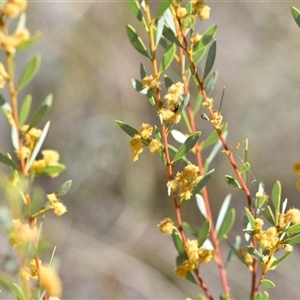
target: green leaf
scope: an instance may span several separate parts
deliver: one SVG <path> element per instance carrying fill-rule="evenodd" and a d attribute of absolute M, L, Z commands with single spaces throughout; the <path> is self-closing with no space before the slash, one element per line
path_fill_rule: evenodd
<path fill-rule="evenodd" d="M 234 224 L 235 220 L 235 210 L 232 208 L 227 214 L 223 222 L 217 235 L 219 241 L 220 240 L 221 240 L 228 235 L 228 234 L 231 230 Z"/>
<path fill-rule="evenodd" d="M 240 173 L 243 173 L 249 170 L 250 168 L 250 163 L 248 162 L 244 162 L 241 167 L 240 169 Z"/>
<path fill-rule="evenodd" d="M 297 235 L 293 237 L 285 240 L 285 243 L 290 244 L 296 244 L 300 243 L 300 235 Z"/>
<path fill-rule="evenodd" d="M 177 230 L 173 230 L 172 235 L 173 242 L 175 246 L 175 247 L 180 255 L 185 255 L 185 249 L 180 235 L 178 231 Z"/>
<path fill-rule="evenodd" d="M 159 68 L 159 72 L 161 73 L 167 69 L 171 64 L 175 56 L 176 51 L 176 47 L 175 44 L 171 44 L 171 45 L 165 52 L 163 56 L 162 61 Z"/>
<path fill-rule="evenodd" d="M 152 106 L 155 106 L 156 105 L 155 98 L 152 96 L 148 96 L 147 94 L 147 98 L 149 102 Z"/>
<path fill-rule="evenodd" d="M 160 6 L 159 6 L 155 16 L 155 19 L 157 19 L 161 17 L 164 13 L 170 6 L 172 4 L 172 0 L 163 0 L 162 2 L 161 0 Z"/>
<path fill-rule="evenodd" d="M 274 288 L 275 286 L 275 285 L 271 280 L 265 279 L 263 279 L 260 281 L 265 287 L 270 288 Z"/>
<path fill-rule="evenodd" d="M 207 95 L 210 95 L 213 90 L 215 85 L 217 81 L 218 76 L 218 72 L 216 71 L 214 71 L 212 75 L 210 77 L 205 85 L 205 90 Z"/>
<path fill-rule="evenodd" d="M 61 198 L 66 195 L 70 188 L 72 184 L 72 180 L 67 180 L 69 181 L 64 182 L 57 190 L 55 193 L 55 194 L 57 198 Z"/>
<path fill-rule="evenodd" d="M 286 259 L 292 252 L 286 252 L 282 257 L 274 261 L 273 262 L 271 266 L 271 268 L 272 268 L 278 265 Z"/>
<path fill-rule="evenodd" d="M 172 163 L 180 159 L 190 152 L 196 144 L 201 134 L 201 132 L 196 132 L 192 134 L 191 134 L 181 146 L 172 161 Z"/>
<path fill-rule="evenodd" d="M 233 260 L 236 256 L 247 268 L 248 266 L 242 257 L 238 250 L 240 247 L 241 240 L 240 236 L 236 236 L 232 245 L 226 238 L 226 241 L 230 247 L 230 250 L 228 254 L 227 258 L 225 262 L 225 269 L 227 269 L 229 265 Z"/>
<path fill-rule="evenodd" d="M 217 48 L 216 47 L 216 40 L 214 40 L 210 46 L 206 60 L 204 72 L 203 80 L 206 78 L 212 69 L 215 61 L 216 56 L 216 52 Z"/>
<path fill-rule="evenodd" d="M 164 27 L 163 34 L 164 37 L 171 42 L 176 44 L 178 46 L 182 48 L 183 48 L 181 44 L 177 38 L 174 33 L 169 27 L 165 25 Z"/>
<path fill-rule="evenodd" d="M 53 95 L 51 94 L 49 94 L 42 103 L 34 114 L 29 124 L 29 128 L 36 127 L 36 126 L 45 116 L 48 112 L 52 105 L 53 101 Z"/>
<path fill-rule="evenodd" d="M 285 233 L 290 233 L 294 234 L 296 233 L 300 233 L 300 224 L 295 224 L 291 226 L 283 231 Z"/>
<path fill-rule="evenodd" d="M 15 299 L 22 300 L 26 300 L 25 296 L 22 291 L 21 287 L 15 283 L 12 283 L 11 288 L 11 293 L 17 298 Z"/>
<path fill-rule="evenodd" d="M 259 293 L 255 294 L 254 298 L 252 299 L 255 300 L 267 300 L 269 299 L 269 295 L 265 290 L 263 293 Z"/>
<path fill-rule="evenodd" d="M 157 26 L 155 35 L 156 43 L 155 42 L 156 48 L 157 46 L 161 40 L 161 38 L 162 36 L 165 23 L 165 19 L 164 16 L 162 16 L 158 19 L 157 24 Z"/>
<path fill-rule="evenodd" d="M 196 99 L 193 111 L 194 115 L 196 115 L 200 109 L 202 104 L 203 98 L 201 94 L 202 93 L 198 93 L 197 99 Z"/>
<path fill-rule="evenodd" d="M 246 216 L 250 224 L 252 229 L 255 230 L 255 220 L 253 216 L 247 207 L 246 209 L 245 207 Z"/>
<path fill-rule="evenodd" d="M 214 173 L 215 169 L 213 169 L 211 170 L 204 175 L 204 176 L 194 189 L 193 191 L 193 195 L 195 195 L 201 191 L 207 184 L 212 177 Z"/>
<path fill-rule="evenodd" d="M 140 73 L 141 81 L 145 76 L 146 78 L 147 74 L 145 66 L 142 64 L 144 63 L 140 63 Z"/>
<path fill-rule="evenodd" d="M 34 35 L 30 37 L 30 39 L 24 41 L 16 47 L 16 50 L 19 51 L 23 51 L 28 49 L 34 45 L 38 40 L 41 36 L 41 32 L 39 31 L 34 34 Z"/>
<path fill-rule="evenodd" d="M 121 121 L 116 120 L 116 122 L 122 130 L 130 136 L 132 137 L 136 134 L 139 134 L 139 131 L 127 124 Z"/>
<path fill-rule="evenodd" d="M 198 244 L 200 248 L 207 239 L 209 235 L 210 231 L 210 229 L 211 225 L 209 220 L 206 220 L 201 227 L 198 234 Z"/>
<path fill-rule="evenodd" d="M 66 166 L 62 164 L 58 164 L 54 166 L 48 166 L 42 169 L 35 173 L 38 175 L 43 176 L 51 176 L 53 175 L 62 173 L 66 168 Z"/>
<path fill-rule="evenodd" d="M 183 221 L 182 224 L 184 230 L 189 233 L 195 237 L 199 236 L 198 235 L 198 231 L 189 224 L 188 223 Z"/>
<path fill-rule="evenodd" d="M 228 185 L 229 185 L 234 188 L 237 188 L 241 189 L 241 187 L 238 181 L 231 176 L 229 175 L 225 175 L 225 179 Z"/>
<path fill-rule="evenodd" d="M 20 111 L 20 114 L 19 119 L 20 127 L 22 127 L 25 123 L 28 117 L 30 110 L 32 101 L 32 97 L 31 95 L 27 95 L 23 101 Z"/>
<path fill-rule="evenodd" d="M 272 189 L 272 194 L 271 199 L 275 209 L 275 217 L 274 215 L 275 224 L 273 225 L 277 226 L 278 224 L 278 216 L 280 212 L 281 198 L 281 190 L 282 190 L 280 182 L 277 180 Z"/>
<path fill-rule="evenodd" d="M 217 25 L 213 25 L 207 29 L 202 36 L 200 41 L 197 46 L 197 49 L 199 49 L 203 47 L 204 46 L 208 45 L 214 38 L 216 34 L 217 29 Z"/>
<path fill-rule="evenodd" d="M 293 7 L 291 7 L 291 12 L 294 19 L 298 26 L 300 27 L 300 12 L 297 8 Z"/>
<path fill-rule="evenodd" d="M 204 48 L 197 49 L 193 54 L 193 60 L 195 64 L 198 64 L 200 62 L 204 55 L 206 51 L 206 47 L 202 47 Z"/>
<path fill-rule="evenodd" d="M 264 256 L 257 250 L 254 248 L 250 246 L 248 246 L 247 249 L 248 253 L 256 260 L 261 261 L 259 262 L 263 262 L 263 260 Z"/>
<path fill-rule="evenodd" d="M 145 28 L 147 27 L 146 22 L 142 14 L 140 5 L 138 0 L 127 0 L 128 5 L 134 15 Z"/>
<path fill-rule="evenodd" d="M 270 206 L 267 206 L 265 209 L 261 210 L 261 211 L 263 215 L 268 221 L 271 225 L 275 226 L 275 220 L 274 215 L 272 211 Z"/>
<path fill-rule="evenodd" d="M 175 156 L 178 151 L 179 150 L 175 147 L 169 144 L 168 146 L 169 152 L 170 150 L 170 155 Z M 180 162 L 184 165 L 188 165 L 191 164 L 191 160 L 190 162 L 186 157 L 182 157 L 179 161 Z"/>
<path fill-rule="evenodd" d="M 173 84 L 173 82 L 171 78 L 166 75 L 164 75 L 164 83 L 166 88 L 169 89 Z"/>
<path fill-rule="evenodd" d="M 135 49 L 140 53 L 150 59 L 151 59 L 147 51 L 147 49 L 141 38 L 140 38 L 136 32 L 136 31 L 132 26 L 128 24 L 126 27 L 127 36 L 128 36 L 130 42 Z"/>
<path fill-rule="evenodd" d="M 19 91 L 23 88 L 28 84 L 29 84 L 32 79 L 34 78 L 37 73 L 39 69 L 41 60 L 41 56 L 38 54 L 36 54 L 28 63 L 20 80 L 17 86 L 18 91 Z"/>
<path fill-rule="evenodd" d="M 202 150 L 216 143 L 219 139 L 218 133 L 215 131 L 213 131 L 206 139 L 203 143 L 202 145 L 201 143 L 201 148 Z M 223 134 L 224 134 L 224 133 L 227 129 L 227 124 L 222 124 L 221 130 Z"/>
<path fill-rule="evenodd" d="M 11 292 L 11 287 L 13 283 L 13 279 L 8 275 L 4 273 L 0 273 L 0 287 L 4 290 L 8 292 Z"/>
<path fill-rule="evenodd" d="M 16 164 L 12 161 L 12 159 L 5 155 L 1 153 L 0 154 L 0 162 L 1 162 L 5 164 L 14 168 L 14 169 L 17 168 Z"/>

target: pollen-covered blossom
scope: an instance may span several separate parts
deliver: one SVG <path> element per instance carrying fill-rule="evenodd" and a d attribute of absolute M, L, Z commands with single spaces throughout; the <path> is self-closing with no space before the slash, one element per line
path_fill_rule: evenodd
<path fill-rule="evenodd" d="M 1 12 L 3 14 L 7 16 L 12 18 L 18 16 L 21 12 L 25 10 L 27 6 L 27 1 L 25 0 L 9 0 L 6 4 L 6 5 L 2 7 Z"/>
<path fill-rule="evenodd" d="M 214 111 L 213 113 L 213 117 L 210 122 L 217 128 L 220 128 L 221 122 L 222 124 L 223 117 L 218 111 Z"/>
<path fill-rule="evenodd" d="M 143 152 L 143 145 L 141 136 L 139 134 L 135 134 L 131 140 L 130 142 L 131 150 L 132 148 L 132 153 L 131 158 L 133 162 L 138 160 L 138 158 L 139 154 Z"/>
<path fill-rule="evenodd" d="M 165 235 L 171 235 L 174 229 L 176 229 L 176 228 L 173 222 L 170 218 L 166 218 L 162 220 L 157 226 L 161 232 L 162 233 Z"/>
<path fill-rule="evenodd" d="M 22 125 L 21 132 L 23 133 L 25 141 L 24 143 L 26 147 L 27 147 L 31 150 L 33 150 L 40 137 L 42 132 L 41 130 L 34 127 L 33 127 L 29 129 L 29 125 L 24 125 L 23 127 Z"/>
<path fill-rule="evenodd" d="M 49 200 L 50 204 L 50 205 L 54 211 L 54 213 L 58 216 L 60 216 L 67 212 L 67 209 L 65 205 L 61 202 L 60 201 L 54 193 L 46 195 L 48 200 Z"/>
<path fill-rule="evenodd" d="M 188 272 L 195 270 L 198 266 L 199 264 L 204 263 L 209 263 L 213 258 L 215 254 L 215 251 L 206 249 L 203 247 L 198 247 L 198 241 L 196 240 L 188 240 L 185 244 L 185 249 L 188 259 L 186 260 L 180 265 L 175 269 L 175 275 L 180 278 L 185 278 Z"/>
<path fill-rule="evenodd" d="M 255 237 L 258 242 L 262 248 L 270 250 L 275 248 L 279 246 L 279 240 L 278 233 L 276 227 L 271 227 L 266 230 L 267 231 L 261 230 L 256 233 L 255 232 Z"/>
<path fill-rule="evenodd" d="M 146 139 L 150 138 L 151 134 L 152 136 L 153 131 L 153 127 L 150 125 L 146 123 L 143 123 L 140 128 L 139 131 L 140 135 L 142 139 Z"/>
<path fill-rule="evenodd" d="M 185 18 L 188 14 L 187 9 L 183 7 L 179 7 L 177 10 L 177 16 L 180 20 L 181 19 Z"/>
<path fill-rule="evenodd" d="M 12 230 L 9 235 L 9 241 L 12 246 L 16 248 L 21 247 L 35 240 L 37 236 L 36 231 L 29 226 L 29 224 L 22 224 L 22 222 L 18 219 L 16 219 L 12 221 Z"/>
<path fill-rule="evenodd" d="M 22 267 L 19 273 L 20 273 L 20 277 L 21 277 L 23 281 L 27 281 L 30 279 L 38 280 L 38 269 L 36 264 L 36 260 L 34 259 L 32 259 L 29 264 L 29 266 L 26 266 Z M 39 259 L 39 264 L 41 267 L 41 262 Z"/>
<path fill-rule="evenodd" d="M 46 291 L 49 296 L 55 297 L 59 297 L 62 293 L 62 284 L 60 279 L 56 271 L 53 269 L 49 267 L 41 267 L 39 273 L 39 280 L 41 288 Z"/>
<path fill-rule="evenodd" d="M 155 90 L 159 88 L 160 83 L 158 79 L 156 78 L 154 79 L 152 75 L 148 75 L 150 76 L 145 76 L 142 80 L 142 87 L 145 88 L 147 87 L 151 89 L 151 90 Z"/>
<path fill-rule="evenodd" d="M 193 45 L 197 45 L 200 41 L 202 37 L 202 35 L 198 33 L 197 34 L 193 34 L 191 37 L 191 44 Z"/>
<path fill-rule="evenodd" d="M 191 198 L 193 190 L 195 187 L 200 181 L 202 177 L 198 175 L 200 169 L 196 166 L 191 164 L 191 165 L 186 166 L 183 172 L 178 172 L 176 175 L 175 179 L 170 181 L 167 183 L 167 187 L 171 189 L 173 192 L 178 191 L 179 196 L 181 201 L 183 200 L 187 200 Z"/>
<path fill-rule="evenodd" d="M 192 0 L 191 3 L 193 8 L 196 12 L 201 20 L 204 21 L 208 19 L 209 19 L 210 13 L 210 7 L 206 5 L 205 4 L 203 0 Z"/>
<path fill-rule="evenodd" d="M 161 115 L 163 121 L 169 123 L 177 123 L 180 121 L 181 117 L 181 113 L 178 109 L 180 104 L 180 98 L 184 93 L 184 87 L 183 83 L 179 82 L 176 83 L 169 87 L 168 92 L 165 96 L 164 99 L 166 106 L 165 108 L 161 108 L 158 112 L 159 115 Z"/>
<path fill-rule="evenodd" d="M 207 98 L 205 102 L 202 103 L 202 107 L 207 108 L 212 108 L 213 106 L 214 100 L 211 98 Z"/>
<path fill-rule="evenodd" d="M 65 165 L 60 164 L 59 161 L 60 156 L 58 152 L 54 150 L 47 149 L 42 151 L 43 159 L 34 161 L 31 168 L 32 171 L 38 174 L 38 173 L 42 172 L 44 168 L 48 167 L 52 167 L 59 166 L 63 167 Z M 49 176 L 53 177 L 56 177 L 60 174 L 58 173 L 54 173 Z"/>
<path fill-rule="evenodd" d="M 28 30 L 26 28 L 22 28 L 24 29 L 18 30 L 12 35 L 7 35 L 2 32 L 0 32 L 0 48 L 2 48 L 7 52 L 12 54 L 16 52 L 16 48 L 23 42 L 28 40 L 30 38 L 30 34 Z"/>
<path fill-rule="evenodd" d="M 162 146 L 160 142 L 156 139 L 155 139 L 151 140 L 151 141 L 149 145 L 149 150 L 151 154 L 155 154 L 160 152 L 162 150 Z"/>

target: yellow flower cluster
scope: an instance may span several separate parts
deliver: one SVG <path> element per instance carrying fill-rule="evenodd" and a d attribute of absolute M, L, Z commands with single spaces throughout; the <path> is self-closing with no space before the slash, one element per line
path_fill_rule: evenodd
<path fill-rule="evenodd" d="M 12 35 L 8 35 L 7 30 L 1 30 L 0 33 L 0 47 L 6 51 L 8 53 L 12 54 L 16 52 L 16 48 L 22 43 L 30 38 L 30 34 L 28 30 L 25 28 L 21 28 L 23 29 L 17 29 Z M 27 1 L 25 0 L 9 0 L 4 6 L 0 8 L 0 15 L 12 18 L 16 17 L 27 8 Z"/>
<path fill-rule="evenodd" d="M 176 229 L 176 228 L 173 222 L 170 218 L 166 218 L 164 219 L 157 225 L 162 234 L 166 235 L 170 235 L 172 234 L 174 229 Z"/>
<path fill-rule="evenodd" d="M 168 89 L 168 93 L 165 95 L 164 99 L 166 106 L 166 108 L 161 108 L 158 112 L 164 122 L 171 123 L 177 123 L 180 121 L 181 117 L 181 113 L 178 109 L 180 105 L 180 98 L 184 93 L 184 87 L 183 83 L 179 82 L 175 83 Z"/>
<path fill-rule="evenodd" d="M 56 195 L 53 193 L 47 195 L 47 199 L 48 199 L 50 203 L 50 207 L 54 210 L 54 213 L 58 216 L 60 216 L 67 212 L 67 208 L 66 207 L 60 200 L 61 199 L 57 199 Z"/>
<path fill-rule="evenodd" d="M 39 271 L 39 282 L 42 289 L 46 291 L 49 296 L 53 297 L 57 297 L 61 296 L 62 292 L 62 284 L 60 279 L 56 271 L 52 268 L 45 266 L 47 267 L 41 267 Z"/>
<path fill-rule="evenodd" d="M 156 78 L 154 79 L 152 75 L 148 76 L 145 76 L 142 80 L 142 87 L 145 88 L 147 87 L 154 91 L 159 88 L 160 83 L 158 79 Z"/>
<path fill-rule="evenodd" d="M 190 272 L 194 270 L 202 263 L 209 263 L 213 258 L 215 254 L 214 250 L 208 250 L 202 247 L 198 247 L 198 241 L 196 240 L 188 240 L 185 245 L 185 248 L 188 259 L 183 261 L 181 265 L 178 266 L 175 270 L 175 275 L 180 278 L 185 278 L 188 272 Z"/>
<path fill-rule="evenodd" d="M 280 229 L 284 229 L 291 223 L 296 224 L 300 224 L 300 210 L 295 208 L 291 208 L 284 214 L 280 214 L 278 220 L 278 225 Z"/>
<path fill-rule="evenodd" d="M 139 130 L 139 133 L 134 135 L 130 141 L 130 146 L 132 150 L 132 153 L 131 158 L 133 162 L 138 160 L 138 158 L 139 154 L 143 152 L 143 147 L 148 146 L 150 153 L 153 154 L 159 153 L 162 149 L 162 146 L 160 142 L 156 139 L 151 137 L 153 133 L 153 128 L 150 124 L 143 123 Z"/>
<path fill-rule="evenodd" d="M 23 281 L 27 281 L 30 279 L 38 280 L 38 269 L 36 264 L 36 260 L 34 259 L 32 259 L 29 264 L 29 266 L 25 266 L 21 268 L 20 273 L 20 277 L 21 277 Z M 39 265 L 41 265 L 41 261 L 39 261 Z"/>
<path fill-rule="evenodd" d="M 7 79 L 8 81 L 9 77 L 9 76 L 5 69 L 5 68 L 2 62 L 0 62 L 0 88 L 3 88 L 5 85 Z"/>
<path fill-rule="evenodd" d="M 219 129 L 222 123 L 223 117 L 218 111 L 214 111 L 213 113 L 213 117 L 210 122 L 217 128 Z"/>
<path fill-rule="evenodd" d="M 169 188 L 174 192 L 178 191 L 178 193 L 180 197 L 180 201 L 187 200 L 191 198 L 193 190 L 198 183 L 199 183 L 202 178 L 199 174 L 199 168 L 192 164 L 187 166 L 186 166 L 183 172 L 177 172 L 176 176 L 174 180 L 168 181 L 167 186 Z"/>
<path fill-rule="evenodd" d="M 18 219 L 16 219 L 12 221 L 12 229 L 9 235 L 9 241 L 11 245 L 15 248 L 20 248 L 20 247 L 28 245 L 28 243 L 33 242 L 34 242 L 37 237 L 37 235 L 36 231 L 29 226 L 29 224 L 24 224 Z"/>
<path fill-rule="evenodd" d="M 209 19 L 210 15 L 210 7 L 206 5 L 205 4 L 203 0 L 192 0 L 191 3 L 193 8 L 198 16 L 199 16 L 200 20 L 204 21 L 208 19 Z"/>

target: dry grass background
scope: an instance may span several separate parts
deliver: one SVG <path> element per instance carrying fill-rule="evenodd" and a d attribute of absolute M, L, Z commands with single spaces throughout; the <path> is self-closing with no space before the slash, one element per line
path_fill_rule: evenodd
<path fill-rule="evenodd" d="M 31 32 L 41 29 L 43 36 L 33 50 L 42 53 L 42 65 L 38 76 L 24 93 L 32 93 L 34 102 L 40 103 L 48 93 L 53 93 L 55 102 L 49 118 L 52 122 L 45 147 L 55 147 L 61 152 L 61 160 L 69 169 L 56 180 L 38 180 L 47 191 L 52 191 L 64 180 L 73 179 L 72 190 L 64 200 L 69 212 L 61 218 L 47 215 L 43 225 L 53 244 L 58 244 L 57 257 L 60 261 L 60 271 L 64 284 L 63 299 L 184 299 L 188 297 L 195 299 L 199 291 L 196 287 L 173 276 L 174 263 L 176 254 L 170 238 L 161 236 L 155 225 L 164 217 L 173 217 L 173 208 L 166 194 L 166 176 L 158 158 L 144 153 L 139 161 L 133 164 L 130 160 L 129 139 L 117 126 L 113 120 L 119 119 L 137 127 L 143 122 L 158 122 L 146 99 L 132 90 L 130 81 L 132 77 L 138 77 L 139 62 L 144 59 L 130 46 L 125 33 L 125 23 L 135 23 L 125 1 L 31 1 L 28 10 L 28 25 Z M 249 159 L 256 182 L 251 185 L 252 193 L 256 191 L 258 182 L 263 179 L 269 191 L 276 179 L 281 179 L 283 186 L 283 196 L 290 198 L 290 204 L 300 207 L 299 194 L 295 189 L 296 176 L 292 174 L 292 163 L 300 160 L 299 141 L 300 93 L 298 87 L 300 80 L 299 56 L 300 32 L 290 14 L 290 6 L 300 4 L 295 1 L 245 2 L 209 1 L 212 11 L 210 20 L 198 29 L 202 31 L 212 24 L 218 23 L 218 52 L 215 66 L 219 72 L 218 85 L 213 95 L 216 100 L 220 99 L 222 88 L 226 86 L 225 100 L 223 111 L 225 122 L 229 122 L 229 142 L 234 146 L 246 138 L 250 139 Z M 273 275 L 277 288 L 271 292 L 272 299 L 299 299 L 299 248 Z M 220 153 L 215 162 L 216 174 L 210 184 L 211 197 L 216 213 L 227 192 L 233 193 L 233 204 L 241 216 L 246 203 L 242 194 L 229 188 L 224 181 L 224 175 L 232 172 L 225 157 Z M 228 270 L 234 299 L 247 299 L 249 286 L 247 270 L 236 260 Z M 220 289 L 216 267 L 203 268 L 203 274 L 217 298 Z M 184 215 L 196 226 L 204 221 L 193 203 L 184 208 Z M 2 153 L 10 142 L 9 135 L 3 134 L 0 138 Z M 21 54 L 18 65 L 24 65 L 29 54 Z M 208 132 L 199 117 L 199 127 L 205 137 Z M 237 229 L 233 233 L 237 234 L 241 225 L 241 217 L 237 217 Z M 9 129 L 1 117 L 2 133 Z M 3 246 L 0 254 L 4 257 L 8 248 Z"/>

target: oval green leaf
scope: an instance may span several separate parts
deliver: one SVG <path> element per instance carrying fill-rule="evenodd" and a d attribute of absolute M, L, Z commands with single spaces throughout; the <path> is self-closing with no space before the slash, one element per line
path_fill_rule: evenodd
<path fill-rule="evenodd" d="M 171 64 L 175 56 L 176 51 L 176 47 L 175 44 L 171 44 L 171 45 L 165 52 L 163 56 L 162 61 L 160 65 L 159 70 L 160 73 L 166 70 Z"/>
<path fill-rule="evenodd" d="M 64 182 L 57 190 L 55 193 L 55 194 L 57 198 L 61 198 L 66 195 L 70 188 L 72 184 L 72 180 L 67 180 L 69 181 Z"/>
<path fill-rule="evenodd" d="M 217 235 L 219 241 L 226 237 L 231 230 L 234 224 L 235 220 L 235 210 L 232 208 L 227 214 L 223 222 Z"/>
<path fill-rule="evenodd" d="M 180 255 L 185 255 L 185 250 L 184 245 L 182 241 L 181 237 L 178 231 L 177 230 L 173 230 L 172 235 L 173 242 L 175 246 L 175 247 Z"/>
<path fill-rule="evenodd" d="M 263 215 L 266 219 L 271 225 L 275 226 L 275 218 L 270 206 L 267 206 L 265 209 L 261 210 L 261 211 Z"/>
<path fill-rule="evenodd" d="M 238 181 L 231 176 L 229 175 L 225 175 L 225 179 L 228 184 L 229 185 L 234 188 L 237 188 L 241 189 L 241 187 Z"/>
<path fill-rule="evenodd" d="M 217 44 L 215 39 L 210 46 L 206 60 L 204 72 L 203 80 L 206 78 L 212 69 L 215 61 L 216 56 L 216 52 L 217 48 L 216 46 Z"/>
<path fill-rule="evenodd" d="M 31 107 L 32 100 L 32 96 L 31 95 L 27 95 L 23 101 L 20 111 L 19 122 L 21 128 L 25 123 L 28 117 Z"/>
<path fill-rule="evenodd" d="M 213 25 L 206 30 L 202 36 L 200 41 L 198 45 L 197 44 L 197 49 L 199 49 L 203 47 L 204 46 L 208 45 L 214 38 L 216 34 L 217 30 L 217 24 Z"/>
<path fill-rule="evenodd" d="M 139 1 L 135 0 L 127 0 L 128 5 L 134 15 L 145 28 L 147 27 L 146 22 L 143 16 L 141 11 L 141 7 L 139 3 Z"/>
<path fill-rule="evenodd" d="M 200 62 L 204 55 L 206 51 L 206 47 L 202 47 L 204 48 L 197 49 L 193 54 L 193 60 L 195 64 L 198 64 Z"/>
<path fill-rule="evenodd" d="M 53 102 L 53 95 L 51 94 L 49 94 L 42 103 L 37 110 L 33 116 L 29 124 L 30 126 L 30 128 L 35 127 L 45 116 L 51 107 Z"/>
<path fill-rule="evenodd" d="M 216 71 L 214 71 L 212 75 L 210 77 L 205 85 L 205 90 L 207 95 L 210 95 L 214 88 L 217 81 L 218 76 L 218 72 Z"/>
<path fill-rule="evenodd" d="M 298 26 L 300 27 L 300 12 L 297 8 L 293 7 L 291 7 L 291 12 L 294 19 Z"/>
<path fill-rule="evenodd" d="M 193 195 L 195 195 L 201 191 L 207 184 L 212 177 L 214 173 L 215 169 L 213 169 L 211 170 L 204 175 L 204 176 L 194 189 L 193 191 Z"/>
<path fill-rule="evenodd" d="M 191 134 L 181 146 L 176 154 L 173 159 L 172 162 L 173 163 L 178 160 L 180 159 L 190 152 L 196 144 L 201 134 L 201 132 L 196 132 L 192 134 Z"/>
<path fill-rule="evenodd" d="M 260 281 L 265 287 L 270 288 L 274 288 L 275 286 L 275 285 L 271 280 L 265 279 L 263 279 Z"/>
<path fill-rule="evenodd" d="M 199 247 L 201 247 L 208 237 L 210 232 L 210 229 L 211 225 L 209 220 L 206 220 L 201 227 L 198 233 L 198 243 Z"/>
<path fill-rule="evenodd" d="M 244 162 L 241 167 L 240 169 L 240 173 L 243 173 L 249 170 L 250 168 L 250 163 L 248 162 Z"/>
<path fill-rule="evenodd" d="M 186 222 L 182 222 L 182 225 L 185 231 L 189 233 L 195 237 L 199 236 L 198 235 L 198 233 L 196 229 L 191 226 L 191 225 Z"/>
<path fill-rule="evenodd" d="M 38 54 L 36 54 L 28 63 L 20 80 L 17 86 L 18 91 L 19 91 L 27 85 L 35 76 L 39 69 L 41 60 L 41 56 Z"/>
<path fill-rule="evenodd" d="M 140 53 L 145 56 L 149 58 L 150 58 L 149 53 L 148 55 L 147 49 L 141 38 L 140 38 L 136 32 L 136 31 L 132 26 L 128 24 L 126 27 L 126 30 L 128 38 L 133 47 Z"/>
<path fill-rule="evenodd" d="M 156 19 L 160 18 L 169 7 L 171 5 L 172 1 L 173 0 L 163 0 L 165 1 L 161 1 L 161 2 L 156 13 L 155 18 Z"/>
<path fill-rule="evenodd" d="M 34 35 L 30 37 L 30 39 L 24 41 L 18 46 L 16 48 L 17 51 L 23 51 L 29 49 L 31 47 L 37 42 L 41 35 L 41 32 L 39 31 L 34 34 Z"/>
<path fill-rule="evenodd" d="M 280 212 L 281 198 L 281 192 L 282 188 L 281 187 L 281 183 L 277 180 L 272 189 L 271 199 L 275 209 L 274 217 L 275 222 L 275 226 L 279 225 L 278 224 L 278 216 Z"/>
<path fill-rule="evenodd" d="M 252 214 L 251 213 L 248 208 L 245 208 L 246 216 L 250 224 L 252 229 L 254 230 L 255 228 L 255 220 Z"/>
<path fill-rule="evenodd" d="M 122 130 L 130 136 L 132 137 L 136 134 L 139 134 L 138 130 L 137 130 L 129 125 L 121 121 L 116 120 L 116 122 Z"/>

